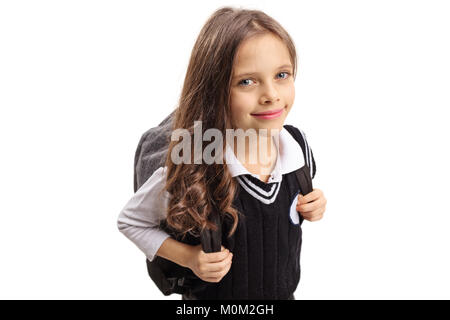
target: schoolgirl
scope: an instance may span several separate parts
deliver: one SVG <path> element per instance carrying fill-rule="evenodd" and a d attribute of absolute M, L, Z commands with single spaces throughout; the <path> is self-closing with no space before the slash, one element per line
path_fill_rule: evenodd
<path fill-rule="evenodd" d="M 178 141 L 171 141 L 164 156 L 165 161 L 139 188 L 121 211 L 118 220 L 118 229 L 141 250 L 151 262 L 158 255 L 190 269 L 197 276 L 210 284 L 203 290 L 189 296 L 183 294 L 183 299 L 292 299 L 300 279 L 300 257 L 302 238 L 301 224 L 303 220 L 315 221 L 321 219 L 325 210 L 326 200 L 322 191 L 316 188 L 307 195 L 299 195 L 299 187 L 294 172 L 306 165 L 313 179 L 316 172 L 316 162 L 303 130 L 283 123 L 294 104 L 294 85 L 297 63 L 296 52 L 292 39 L 279 23 L 261 11 L 223 7 L 214 12 L 202 28 L 192 51 L 181 96 L 171 126 L 172 130 L 181 128 L 193 133 L 194 122 L 201 120 L 203 129 L 216 128 L 226 136 L 226 129 L 256 130 L 257 140 L 245 139 L 244 153 L 238 151 L 237 141 L 223 143 L 224 163 L 174 163 L 172 156 Z M 207 216 L 215 206 L 222 214 L 222 251 L 206 254 L 199 245 L 198 234 L 204 228 L 215 228 Z M 179 234 L 188 237 L 175 239 L 161 225 L 161 221 Z M 255 155 L 253 150 L 258 150 L 256 163 L 250 161 Z"/>

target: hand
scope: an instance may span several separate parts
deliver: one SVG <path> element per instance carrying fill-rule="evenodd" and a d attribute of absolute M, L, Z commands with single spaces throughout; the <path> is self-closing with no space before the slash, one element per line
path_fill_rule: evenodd
<path fill-rule="evenodd" d="M 313 191 L 303 196 L 299 193 L 298 199 L 297 208 L 296 206 L 297 211 L 301 214 L 303 218 L 309 221 L 316 221 L 322 219 L 325 209 L 327 201 L 321 189 L 313 189 Z"/>
<path fill-rule="evenodd" d="M 227 274 L 231 267 L 233 254 L 229 250 L 222 246 L 220 252 L 205 253 L 202 249 L 202 245 L 197 245 L 192 247 L 192 251 L 191 256 L 188 262 L 188 266 L 193 272 L 196 275 L 201 279 L 208 282 L 218 282 Z"/>

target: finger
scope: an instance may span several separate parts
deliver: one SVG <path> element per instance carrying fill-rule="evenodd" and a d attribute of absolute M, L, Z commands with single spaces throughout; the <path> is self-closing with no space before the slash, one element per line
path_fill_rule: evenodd
<path fill-rule="evenodd" d="M 313 221 L 320 220 L 323 216 L 323 212 L 325 211 L 321 208 L 318 209 L 312 212 L 302 213 L 302 215 L 305 219 L 309 221 Z"/>
<path fill-rule="evenodd" d="M 322 214 L 314 216 L 308 221 L 314 222 L 315 221 L 321 220 L 323 217 L 323 215 Z"/>
<path fill-rule="evenodd" d="M 313 218 L 313 216 L 311 212 L 300 212 L 301 215 L 304 219 L 309 220 Z"/>
<path fill-rule="evenodd" d="M 297 203 L 297 207 L 296 205 L 297 211 L 307 212 L 312 211 L 313 211 L 321 207 L 323 207 L 326 205 L 326 201 L 325 197 L 321 197 L 309 203 Z"/>
<path fill-rule="evenodd" d="M 204 281 L 217 283 L 218 282 L 222 279 L 220 278 L 216 278 L 206 277 L 208 278 L 204 278 Z"/>
<path fill-rule="evenodd" d="M 305 195 L 299 194 L 299 197 L 298 202 L 303 203 L 307 203 L 315 200 L 321 196 L 322 192 L 320 189 L 312 189 L 314 190 Z"/>
<path fill-rule="evenodd" d="M 211 272 L 205 273 L 205 277 L 210 278 L 220 278 L 224 276 L 225 271 L 223 270 L 216 272 Z"/>
<path fill-rule="evenodd" d="M 299 212 L 304 219 L 309 220 L 311 217 L 308 213 Z"/>
<path fill-rule="evenodd" d="M 220 271 L 224 269 L 230 264 L 231 264 L 232 259 L 232 255 L 230 252 L 230 254 L 227 258 L 222 261 L 213 263 L 208 263 L 205 268 L 205 271 L 208 272 L 216 272 Z"/>
<path fill-rule="evenodd" d="M 314 202 L 302 204 L 297 204 L 296 209 L 301 212 L 310 212 L 316 210 L 318 205 L 317 202 L 314 201 Z"/>
<path fill-rule="evenodd" d="M 206 253 L 205 256 L 205 262 L 209 262 L 210 263 L 214 262 L 218 262 L 222 261 L 228 257 L 230 253 L 231 252 L 227 249 L 224 250 L 219 252 Z"/>
<path fill-rule="evenodd" d="M 221 270 L 213 272 L 208 272 L 204 273 L 204 276 L 208 278 L 221 278 L 225 276 L 228 272 L 230 269 L 231 265 L 232 264 L 228 265 L 224 268 Z"/>

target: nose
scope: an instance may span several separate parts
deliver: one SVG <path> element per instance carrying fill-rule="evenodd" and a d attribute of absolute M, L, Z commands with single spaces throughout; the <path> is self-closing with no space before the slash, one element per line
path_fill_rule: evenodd
<path fill-rule="evenodd" d="M 264 86 L 264 90 L 262 95 L 261 96 L 260 100 L 260 104 L 268 104 L 276 102 L 280 100 L 278 92 L 274 86 L 274 85 L 269 83 Z"/>

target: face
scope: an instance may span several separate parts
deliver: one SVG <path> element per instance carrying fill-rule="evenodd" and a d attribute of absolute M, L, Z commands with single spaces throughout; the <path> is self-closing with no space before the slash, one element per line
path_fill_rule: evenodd
<path fill-rule="evenodd" d="M 239 47 L 234 61 L 230 92 L 231 110 L 231 117 L 235 129 L 240 128 L 245 130 L 252 128 L 258 133 L 258 129 L 267 129 L 270 135 L 273 129 L 281 130 L 285 120 L 294 102 L 295 90 L 293 76 L 293 68 L 288 49 L 282 40 L 270 33 L 266 33 L 244 40 Z M 275 114 L 263 116 L 256 114 L 279 111 Z"/>

